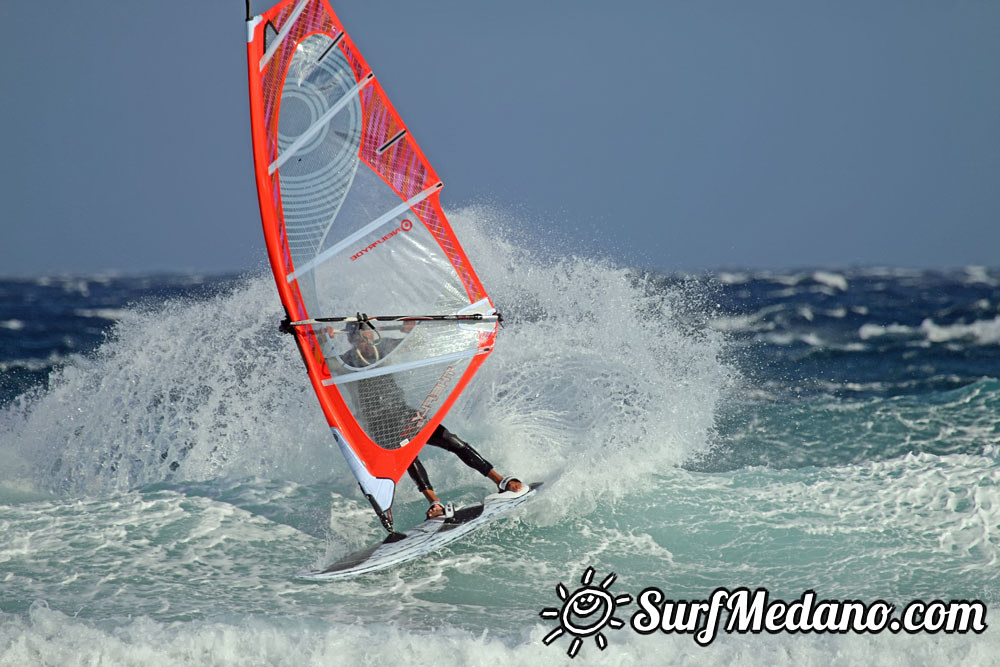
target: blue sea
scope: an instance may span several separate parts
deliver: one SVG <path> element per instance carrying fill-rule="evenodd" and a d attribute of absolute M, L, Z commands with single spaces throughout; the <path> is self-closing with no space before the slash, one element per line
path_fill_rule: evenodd
<path fill-rule="evenodd" d="M 491 665 L 584 664 L 617 665 L 827 665 L 1000 664 L 1000 517 L 1000 269 L 975 267 L 935 270 L 812 267 L 786 271 L 722 270 L 693 274 L 653 272 L 603 259 L 547 256 L 540 245 L 483 235 L 476 211 L 463 211 L 452 221 L 506 321 L 493 354 L 444 422 L 506 473 L 545 484 L 536 501 L 424 560 L 344 582 L 315 584 L 294 576 L 375 542 L 385 535 L 330 436 L 292 340 L 276 331 L 281 313 L 272 278 L 263 267 L 243 275 L 54 275 L 0 280 L 0 665 Z M 628 625 L 635 601 L 613 609 L 625 625 L 583 638 L 571 659 L 569 633 L 544 643 L 560 622 L 539 614 L 582 586 L 588 570 L 617 597 L 655 586 L 674 600 L 706 600 L 716 588 L 766 588 L 772 597 L 792 601 L 811 589 L 822 599 L 905 604 L 913 600 L 981 600 L 988 610 L 982 634 L 722 633 L 706 648 L 686 634 L 638 634 Z M 490 485 L 444 451 L 423 455 L 438 493 L 459 505 L 481 500 Z M 394 509 L 400 528 L 420 522 L 426 504 L 404 477 Z"/>

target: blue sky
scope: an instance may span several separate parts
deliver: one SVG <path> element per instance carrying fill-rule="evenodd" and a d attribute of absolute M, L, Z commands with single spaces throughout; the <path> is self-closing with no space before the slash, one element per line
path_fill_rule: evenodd
<path fill-rule="evenodd" d="M 669 270 L 871 265 L 939 267 L 1000 263 L 1000 3 L 991 0 L 938 2 L 916 0 L 594 1 L 344 0 L 333 5 L 447 186 L 441 197 L 446 208 L 485 200 L 506 209 L 529 230 L 571 236 L 628 264 Z M 246 84 L 244 9 L 241 0 L 96 1 L 85 3 L 16 3 L 7 5 L 0 78 L 5 92 L 0 112 L 7 150 L 0 177 L 6 204 L 0 250 L 0 275 L 254 269 L 265 261 L 252 174 Z M 271 3 L 255 0 L 255 12 Z"/>

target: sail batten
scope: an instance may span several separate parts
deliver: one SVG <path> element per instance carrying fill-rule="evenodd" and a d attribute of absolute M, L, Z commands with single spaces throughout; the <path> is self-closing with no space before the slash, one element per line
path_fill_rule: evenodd
<path fill-rule="evenodd" d="M 303 266 L 288 274 L 287 278 L 288 282 L 292 282 L 304 274 L 314 269 L 320 264 L 336 255 L 348 246 L 381 227 L 441 189 L 442 184 L 438 183 L 382 215 L 350 235 L 339 240 L 336 244 L 310 260 Z"/>
<path fill-rule="evenodd" d="M 327 0 L 283 0 L 266 12 L 248 20 L 248 66 L 255 173 L 264 235 L 278 292 L 324 415 L 366 497 L 385 522 L 397 482 L 493 348 L 499 317 L 439 204 L 440 180 Z M 355 313 L 414 313 L 420 315 L 376 318 L 319 316 Z"/>
<path fill-rule="evenodd" d="M 294 23 L 305 9 L 309 0 L 300 0 L 283 26 L 279 33 L 260 60 L 259 66 L 262 71 L 266 66 L 290 32 Z"/>
<path fill-rule="evenodd" d="M 324 51 L 317 60 L 317 62 L 321 61 L 329 52 L 339 44 L 345 33 L 342 32 L 336 36 L 333 41 Z"/>
<path fill-rule="evenodd" d="M 431 365 L 457 361 L 480 354 L 486 354 L 491 350 L 471 350 L 433 357 L 385 367 L 371 368 L 348 375 L 328 379 L 323 381 L 324 385 L 344 384 L 382 375 L 390 374 Z"/>

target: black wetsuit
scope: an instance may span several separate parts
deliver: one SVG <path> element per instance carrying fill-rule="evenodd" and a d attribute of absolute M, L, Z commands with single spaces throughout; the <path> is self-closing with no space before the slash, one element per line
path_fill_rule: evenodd
<path fill-rule="evenodd" d="M 414 410 L 406 403 L 402 390 L 388 374 L 358 380 L 357 386 L 363 407 L 364 418 L 369 429 L 376 423 L 403 418 Z M 454 453 L 468 466 L 487 476 L 493 467 L 475 449 L 446 429 L 443 425 L 439 425 L 428 439 L 427 444 Z M 421 493 L 432 489 L 427 473 L 419 458 L 415 458 L 407 471 Z M 365 358 L 354 348 L 340 357 L 347 367 L 362 368 L 374 362 Z M 385 358 L 401 341 L 397 339 L 380 339 L 373 345 L 378 351 L 378 358 Z M 401 424 L 396 432 L 403 432 Z"/>
<path fill-rule="evenodd" d="M 426 444 L 444 449 L 455 454 L 468 466 L 479 472 L 487 477 L 493 466 L 487 461 L 473 448 L 446 429 L 443 425 L 439 425 L 428 440 Z M 418 457 L 413 462 L 407 471 L 416 484 L 418 489 L 422 493 L 433 488 L 430 483 L 426 472 Z"/>

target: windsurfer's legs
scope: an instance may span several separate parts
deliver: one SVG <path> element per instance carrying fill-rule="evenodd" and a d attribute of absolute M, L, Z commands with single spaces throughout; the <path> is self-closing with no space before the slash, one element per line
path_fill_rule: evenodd
<path fill-rule="evenodd" d="M 467 465 L 500 486 L 505 478 L 469 444 L 462 440 L 446 429 L 443 425 L 439 425 L 428 440 L 427 444 L 444 449 L 455 454 Z M 516 492 L 521 490 L 522 484 L 519 480 L 511 478 L 504 489 Z"/>
<path fill-rule="evenodd" d="M 474 449 L 468 444 L 447 430 L 443 425 L 439 425 L 428 440 L 426 444 L 441 448 L 455 454 L 468 466 L 479 472 L 484 476 L 488 476 L 493 466 L 487 461 Z"/>
<path fill-rule="evenodd" d="M 426 494 L 427 490 L 433 492 L 426 470 L 419 458 L 415 458 L 407 470 L 409 475 L 416 485 L 419 491 Z"/>
<path fill-rule="evenodd" d="M 476 450 L 440 425 L 427 441 L 427 444 L 444 449 L 457 455 L 465 464 L 481 473 L 499 486 L 506 480 L 507 484 L 500 490 L 520 491 L 523 485 L 519 480 L 512 478 L 505 478 L 492 467 Z M 425 468 L 419 458 L 415 458 L 407 471 L 419 491 L 423 494 L 430 504 L 427 514 L 427 518 L 442 516 L 445 512 L 444 507 L 432 487 Z"/>
<path fill-rule="evenodd" d="M 427 514 L 427 518 L 431 518 L 444 515 L 444 508 L 431 485 L 426 470 L 419 459 L 416 457 L 407 470 L 408 474 L 415 483 L 419 491 L 423 494 L 430 504 Z"/>

